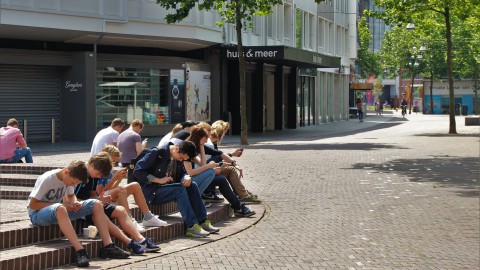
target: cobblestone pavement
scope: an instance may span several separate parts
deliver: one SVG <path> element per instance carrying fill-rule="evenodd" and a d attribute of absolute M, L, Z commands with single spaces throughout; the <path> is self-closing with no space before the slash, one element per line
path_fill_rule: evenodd
<path fill-rule="evenodd" d="M 254 226 L 224 239 L 117 269 L 358 269 L 480 269 L 479 207 L 480 156 L 479 127 L 464 127 L 463 117 L 457 117 L 457 135 L 448 135 L 448 116 L 410 115 L 405 120 L 395 113 L 391 115 L 368 117 L 365 123 L 346 121 L 279 133 L 275 132 L 251 137 L 251 145 L 247 146 L 243 157 L 236 159 L 245 169 L 245 181 L 247 188 L 260 196 L 267 210 L 265 216 Z M 71 153 L 37 154 L 36 162 L 64 161 L 72 158 L 87 158 L 88 152 Z M 231 137 L 224 140 L 224 149 L 233 149 L 239 137 Z"/>

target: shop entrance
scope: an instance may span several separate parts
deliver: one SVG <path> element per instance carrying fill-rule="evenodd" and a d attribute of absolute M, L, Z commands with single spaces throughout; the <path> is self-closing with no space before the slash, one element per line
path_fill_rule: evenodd
<path fill-rule="evenodd" d="M 299 126 L 307 126 L 315 124 L 314 111 L 315 106 L 314 102 L 315 88 L 315 78 L 307 76 L 300 76 L 299 83 L 297 90 L 297 107 Z"/>

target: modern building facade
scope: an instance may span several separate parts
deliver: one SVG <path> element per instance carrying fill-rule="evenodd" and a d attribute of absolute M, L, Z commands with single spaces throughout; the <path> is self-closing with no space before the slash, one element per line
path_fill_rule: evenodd
<path fill-rule="evenodd" d="M 37 1 L 31 0 L 1 0 L 0 13 L 0 123 L 5 123 L 8 118 L 17 117 L 29 141 L 87 141 L 92 139 L 98 130 L 108 125 L 113 118 L 120 117 L 128 121 L 139 117 L 146 124 L 143 135 L 159 136 L 168 132 L 174 124 L 188 119 L 198 121 L 212 121 L 229 118 L 234 133 L 239 132 L 240 123 L 235 28 L 231 24 L 220 28 L 215 24 L 220 18 L 216 12 L 194 10 L 182 23 L 166 24 L 164 18 L 168 12 L 151 0 L 125 0 L 119 1 L 97 0 L 86 1 L 62 0 Z M 346 0 L 330 1 L 320 4 L 305 0 L 301 1 L 287 1 L 276 7 L 270 16 L 254 18 L 254 28 L 244 31 L 243 39 L 247 56 L 247 97 L 250 131 L 255 132 L 293 128 L 341 120 L 348 117 L 348 89 L 350 70 L 356 57 L 356 6 Z"/>

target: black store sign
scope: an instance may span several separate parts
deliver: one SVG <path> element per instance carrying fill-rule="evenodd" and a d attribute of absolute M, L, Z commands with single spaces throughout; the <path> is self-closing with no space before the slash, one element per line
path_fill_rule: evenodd
<path fill-rule="evenodd" d="M 299 67 L 308 67 L 317 68 L 324 67 L 328 68 L 333 67 L 338 68 L 340 65 L 340 57 L 334 57 L 296 48 L 284 46 L 244 46 L 244 54 L 245 60 L 255 60 L 276 61 L 280 60 L 281 62 L 293 64 Z M 238 59 L 237 46 L 231 46 L 226 48 L 225 47 L 226 58 L 231 60 Z"/>

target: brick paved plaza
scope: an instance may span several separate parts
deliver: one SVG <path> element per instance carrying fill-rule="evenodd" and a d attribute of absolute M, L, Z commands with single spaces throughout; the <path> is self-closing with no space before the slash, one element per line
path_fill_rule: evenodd
<path fill-rule="evenodd" d="M 392 115 L 369 116 L 364 124 L 354 120 L 303 128 L 293 131 L 267 133 L 261 136 L 252 135 L 243 156 L 237 160 L 245 170 L 245 185 L 264 201 L 265 215 L 255 224 L 232 224 L 239 232 L 206 244 L 168 249 L 177 242 L 162 244 L 161 256 L 132 264 L 122 266 L 114 269 L 373 269 L 480 269 L 479 207 L 480 155 L 480 127 L 474 126 L 464 127 L 464 117 L 457 117 L 458 135 L 448 135 L 448 116 L 437 116 L 413 114 L 404 119 L 397 113 Z M 79 149 L 62 152 L 42 152 L 42 145 L 37 146 L 40 153 L 33 157 L 36 163 L 61 163 L 76 158 L 87 159 L 88 153 L 80 144 Z M 234 149 L 239 141 L 237 135 L 224 140 L 223 149 Z M 98 267 L 113 267 L 113 264 L 98 264 Z"/>

